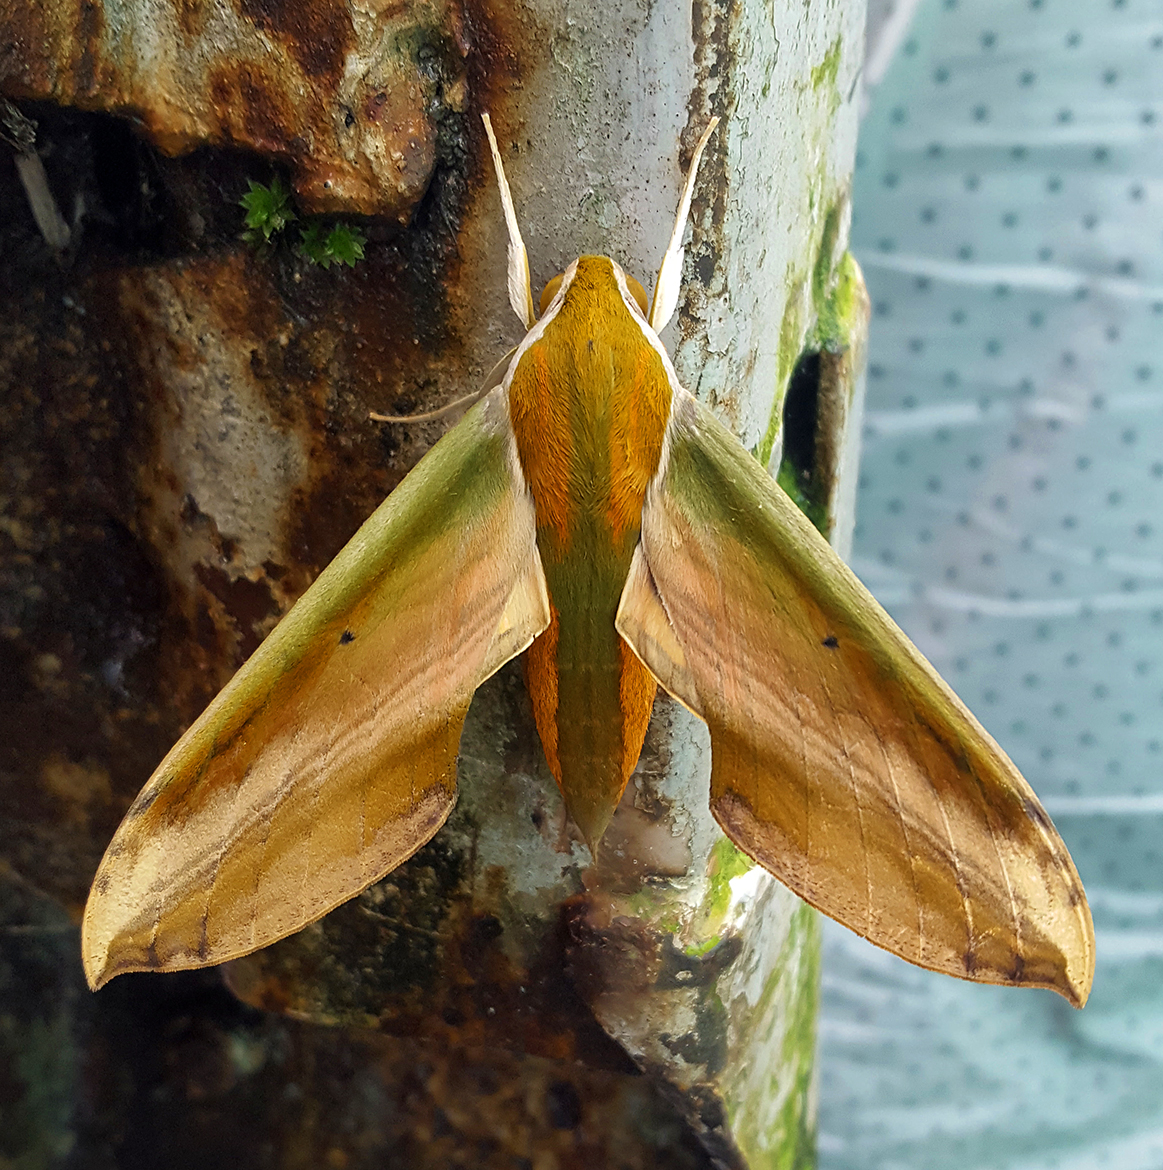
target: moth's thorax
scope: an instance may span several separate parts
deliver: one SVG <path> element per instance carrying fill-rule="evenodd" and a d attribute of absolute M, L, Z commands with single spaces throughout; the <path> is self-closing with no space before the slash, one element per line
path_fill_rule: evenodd
<path fill-rule="evenodd" d="M 509 395 L 511 418 L 521 462 L 536 503 L 539 529 L 550 529 L 567 548 L 579 519 L 606 523 L 616 544 L 638 525 L 645 491 L 658 466 L 671 403 L 671 390 L 662 359 L 644 335 L 645 322 L 628 307 L 619 288 L 614 262 L 605 257 L 581 256 L 560 304 L 522 356 L 511 378 Z"/>

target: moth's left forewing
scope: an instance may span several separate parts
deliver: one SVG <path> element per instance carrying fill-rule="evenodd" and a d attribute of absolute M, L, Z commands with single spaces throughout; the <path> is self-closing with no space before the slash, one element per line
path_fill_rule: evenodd
<path fill-rule="evenodd" d="M 223 961 L 265 945 L 311 922 L 407 858 L 439 829 L 454 803 L 459 737 L 471 696 L 483 678 L 530 643 L 549 621 L 548 599 L 536 549 L 534 511 L 516 458 L 504 391 L 495 390 L 433 448 L 352 539 L 162 762 L 120 825 L 94 880 L 82 925 L 85 970 L 94 988 L 122 971 L 194 967 Z"/>
<path fill-rule="evenodd" d="M 712 809 L 728 836 L 809 902 L 876 943 L 919 965 L 980 981 L 1053 987 L 1075 1003 L 1084 1002 L 1092 979 L 1095 946 L 1089 912 L 1072 860 L 1034 795 L 1012 763 L 770 477 L 706 409 L 681 389 L 675 396 L 664 465 L 646 497 L 637 580 L 629 583 L 618 628 L 667 689 L 680 696 L 691 687 L 712 734 Z"/>

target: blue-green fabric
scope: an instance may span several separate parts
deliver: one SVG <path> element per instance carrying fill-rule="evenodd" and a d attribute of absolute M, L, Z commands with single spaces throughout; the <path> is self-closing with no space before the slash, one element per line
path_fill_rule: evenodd
<path fill-rule="evenodd" d="M 915 970 L 833 926 L 827 932 L 821 1036 L 820 1164 L 823 1170 L 1163 1170 L 1163 3 L 1130 0 L 923 0 L 910 33 L 880 88 L 862 131 L 854 199 L 853 245 L 868 280 L 873 305 L 868 410 L 853 566 L 1019 764 L 1046 804 L 1075 858 L 1094 910 L 1099 958 L 1092 1000 L 1080 1014 L 1050 993 L 975 987 Z"/>

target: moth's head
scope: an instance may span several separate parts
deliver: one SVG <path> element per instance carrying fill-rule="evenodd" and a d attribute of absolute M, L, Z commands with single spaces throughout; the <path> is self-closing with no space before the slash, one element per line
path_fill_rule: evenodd
<path fill-rule="evenodd" d="M 542 290 L 538 307 L 538 318 L 543 317 L 568 277 L 572 279 L 579 266 L 589 266 L 595 262 L 603 262 L 611 267 L 616 279 L 620 277 L 644 318 L 649 312 L 649 303 L 645 289 L 639 281 L 625 272 L 617 263 L 606 257 L 580 257 L 574 264 L 551 279 Z"/>

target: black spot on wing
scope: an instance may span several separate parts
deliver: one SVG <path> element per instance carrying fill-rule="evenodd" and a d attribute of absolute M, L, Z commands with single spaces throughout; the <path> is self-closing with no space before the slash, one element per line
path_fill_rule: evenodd
<path fill-rule="evenodd" d="M 828 635 L 822 642 L 823 646 L 830 649 L 837 649 L 839 646 L 839 640 L 833 635 Z"/>
<path fill-rule="evenodd" d="M 136 819 L 145 814 L 157 799 L 163 789 L 172 782 L 173 777 L 171 776 L 161 783 L 144 788 L 135 799 L 124 817 L 126 821 Z"/>
<path fill-rule="evenodd" d="M 1023 802 L 1023 807 L 1026 814 L 1030 819 L 1047 831 L 1053 831 L 1053 826 L 1048 816 L 1037 801 L 1026 798 Z"/>
<path fill-rule="evenodd" d="M 349 630 L 345 629 L 342 633 L 339 640 L 339 645 L 346 645 L 352 643 L 355 639 L 355 635 Z"/>

